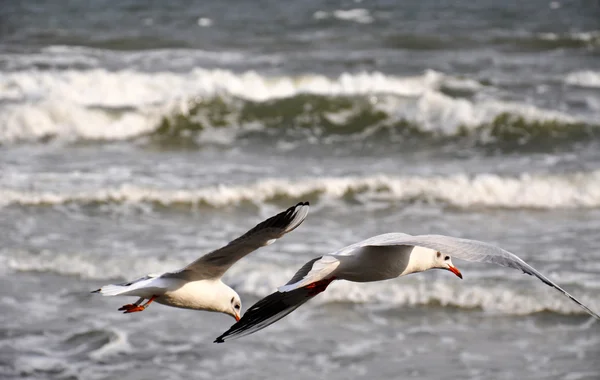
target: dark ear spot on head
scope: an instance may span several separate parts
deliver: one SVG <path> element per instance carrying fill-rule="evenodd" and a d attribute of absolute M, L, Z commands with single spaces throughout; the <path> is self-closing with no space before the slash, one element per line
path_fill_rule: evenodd
<path fill-rule="evenodd" d="M 437 252 L 436 256 L 438 259 L 441 255 L 441 253 L 439 252 Z"/>
<path fill-rule="evenodd" d="M 445 256 L 444 260 L 446 260 L 446 261 L 450 259 L 450 257 L 449 256 Z"/>
<path fill-rule="evenodd" d="M 232 304 L 234 301 L 235 297 L 232 297 L 231 302 Z"/>

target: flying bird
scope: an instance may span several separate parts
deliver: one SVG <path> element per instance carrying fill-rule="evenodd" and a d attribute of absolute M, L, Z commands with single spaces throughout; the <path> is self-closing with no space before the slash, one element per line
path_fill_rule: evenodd
<path fill-rule="evenodd" d="M 452 257 L 468 261 L 490 263 L 519 270 L 526 274 L 534 276 L 564 294 L 594 317 L 600 320 L 600 316 L 527 263 L 514 254 L 493 245 L 479 241 L 440 235 L 421 235 L 413 236 L 401 233 L 388 233 L 370 238 L 344 248 L 334 253 L 316 258 L 304 264 L 287 284 L 278 288 L 278 291 L 262 299 L 252 306 L 238 322 L 214 341 L 218 343 L 254 333 L 278 321 L 318 294 L 326 290 L 329 284 L 337 279 L 358 282 L 380 281 L 432 269 L 441 269 L 449 271 L 462 279 L 462 274 L 453 264 Z"/>
<path fill-rule="evenodd" d="M 238 293 L 221 281 L 221 278 L 230 267 L 243 257 L 261 247 L 271 244 L 284 235 L 298 227 L 305 219 L 309 210 L 309 202 L 301 202 L 296 205 L 260 223 L 240 237 L 232 241 L 223 247 L 204 255 L 185 267 L 177 271 L 148 275 L 133 281 L 119 284 L 106 285 L 92 292 L 107 296 L 135 296 L 140 298 L 134 303 L 125 305 L 117 310 L 127 313 L 142 312 L 153 302 L 180 308 L 221 312 L 232 316 L 239 322 L 242 305 Z"/>

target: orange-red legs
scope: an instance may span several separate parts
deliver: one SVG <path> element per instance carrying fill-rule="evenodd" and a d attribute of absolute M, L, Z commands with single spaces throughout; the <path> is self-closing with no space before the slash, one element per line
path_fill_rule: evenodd
<path fill-rule="evenodd" d="M 325 291 L 329 284 L 335 280 L 337 278 L 333 277 L 331 278 L 318 281 L 317 281 L 306 286 L 306 289 L 309 289 L 310 291 L 308 295 L 309 296 L 311 297 L 316 295 L 324 291 Z"/>
<path fill-rule="evenodd" d="M 144 298 L 141 298 L 133 304 L 129 304 L 125 305 L 118 309 L 119 311 L 123 311 L 124 309 L 124 314 L 143 311 L 147 308 L 149 304 L 153 302 L 158 296 L 154 295 L 145 303 L 146 304 L 140 305 Z"/>
<path fill-rule="evenodd" d="M 128 304 L 124 305 L 117 310 L 120 311 L 124 311 L 129 309 L 134 308 L 140 305 L 144 300 L 144 298 L 140 298 L 133 304 Z"/>

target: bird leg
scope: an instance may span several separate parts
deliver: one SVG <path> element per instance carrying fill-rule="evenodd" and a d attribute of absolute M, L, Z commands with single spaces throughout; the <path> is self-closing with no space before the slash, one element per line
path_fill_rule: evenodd
<path fill-rule="evenodd" d="M 124 305 L 117 310 L 119 311 L 123 311 L 131 309 L 139 306 L 144 300 L 144 298 L 140 298 L 133 304 L 128 304 Z"/>
<path fill-rule="evenodd" d="M 153 302 L 159 296 L 153 295 L 145 304 L 141 305 L 138 304 L 144 299 L 142 298 L 132 305 L 126 305 L 123 307 L 128 306 L 125 310 L 124 314 L 143 311 L 147 308 L 149 304 Z"/>

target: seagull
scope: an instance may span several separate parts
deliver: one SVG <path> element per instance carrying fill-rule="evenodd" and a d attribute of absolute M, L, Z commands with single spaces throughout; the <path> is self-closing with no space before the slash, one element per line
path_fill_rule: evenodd
<path fill-rule="evenodd" d="M 107 285 L 92 292 L 107 296 L 135 296 L 140 298 L 134 303 L 125 305 L 118 309 L 126 314 L 143 311 L 154 301 L 161 304 L 180 308 L 221 312 L 232 316 L 239 322 L 242 307 L 239 295 L 231 288 L 220 280 L 228 269 L 240 259 L 259 248 L 271 244 L 284 235 L 298 227 L 305 219 L 309 210 L 309 202 L 301 202 L 296 205 L 260 223 L 240 237 L 232 241 L 223 247 L 204 255 L 185 267 L 177 271 L 158 274 L 151 274 L 130 282 Z"/>
<path fill-rule="evenodd" d="M 312 259 L 301 267 L 287 284 L 278 288 L 278 291 L 260 300 L 249 309 L 240 320 L 214 341 L 220 344 L 227 340 L 242 337 L 258 331 L 278 321 L 321 292 L 325 291 L 329 284 L 336 280 L 345 280 L 355 282 L 369 282 L 386 280 L 431 269 L 441 269 L 449 271 L 462 279 L 462 275 L 452 262 L 452 257 L 468 261 L 490 263 L 519 270 L 526 274 L 534 276 L 564 294 L 595 318 L 600 320 L 600 316 L 527 263 L 514 254 L 493 245 L 484 242 L 441 235 L 419 235 L 413 236 L 402 233 L 390 233 L 372 237 L 344 248 L 334 253 Z"/>

